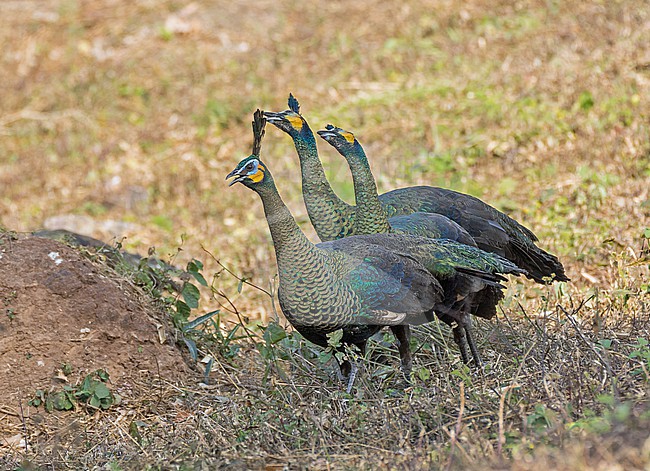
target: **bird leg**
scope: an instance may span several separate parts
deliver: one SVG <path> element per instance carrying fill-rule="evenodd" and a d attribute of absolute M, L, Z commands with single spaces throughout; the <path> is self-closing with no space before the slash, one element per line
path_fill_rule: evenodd
<path fill-rule="evenodd" d="M 408 325 L 398 325 L 390 327 L 398 342 L 398 348 L 400 356 L 401 369 L 407 382 L 410 382 L 410 376 L 412 368 L 412 358 L 410 350 L 410 329 Z"/>
<path fill-rule="evenodd" d="M 349 394 L 351 391 L 358 372 L 358 368 L 355 362 L 345 359 L 341 363 L 337 363 L 339 367 L 338 376 L 340 381 L 345 381 L 347 378 L 347 383 L 346 392 Z"/>
<path fill-rule="evenodd" d="M 351 369 L 350 369 L 348 382 L 346 390 L 347 393 L 350 394 L 352 389 L 359 369 L 355 362 L 351 362 Z"/>
<path fill-rule="evenodd" d="M 350 394 L 359 369 L 355 361 L 346 358 L 339 363 L 335 355 L 335 358 L 339 367 L 339 379 L 342 381 L 347 378 L 347 385 L 346 392 Z M 359 350 L 359 354 L 362 358 L 365 355 L 366 347 L 366 341 L 353 344 Z M 341 352 L 345 352 L 345 347 L 341 346 L 338 350 Z"/>
<path fill-rule="evenodd" d="M 338 371 L 339 380 L 343 381 L 344 380 L 348 378 L 351 373 L 352 367 L 352 363 L 348 360 L 346 359 L 339 363 L 337 360 L 337 363 L 339 367 L 339 373 Z"/>
<path fill-rule="evenodd" d="M 458 321 L 455 326 L 452 330 L 455 342 L 456 342 L 459 348 L 461 356 L 463 363 L 468 364 L 470 359 L 467 348 L 468 344 L 466 336 L 466 329 Z"/>
<path fill-rule="evenodd" d="M 456 319 L 456 326 L 454 329 L 454 337 L 456 341 L 461 349 L 461 355 L 464 363 L 469 363 L 469 356 L 467 350 L 468 345 L 475 364 L 478 368 L 482 366 L 482 362 L 472 334 L 472 322 L 470 314 L 472 307 L 472 297 L 467 297 L 462 302 L 460 310 L 461 315 L 460 320 Z"/>
<path fill-rule="evenodd" d="M 482 361 L 478 350 L 475 343 L 471 329 L 471 324 L 469 321 L 464 327 L 464 329 L 468 345 L 472 354 L 472 357 L 477 367 L 482 367 Z"/>

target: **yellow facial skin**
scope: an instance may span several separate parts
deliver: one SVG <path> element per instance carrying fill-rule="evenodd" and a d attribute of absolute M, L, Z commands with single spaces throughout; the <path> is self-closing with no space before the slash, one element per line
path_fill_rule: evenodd
<path fill-rule="evenodd" d="M 302 120 L 297 116 L 288 116 L 285 118 L 296 130 L 300 131 L 303 125 Z"/>
<path fill-rule="evenodd" d="M 261 165 L 259 165 L 258 168 L 257 172 L 254 174 L 249 176 L 249 177 L 253 182 L 258 183 L 263 180 L 265 168 Z"/>
<path fill-rule="evenodd" d="M 340 133 L 342 137 L 344 137 L 349 143 L 353 144 L 355 139 L 354 136 L 351 132 L 343 131 Z"/>

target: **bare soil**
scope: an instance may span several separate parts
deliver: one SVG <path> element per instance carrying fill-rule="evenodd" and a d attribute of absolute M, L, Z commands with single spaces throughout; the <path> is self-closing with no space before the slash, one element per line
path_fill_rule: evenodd
<path fill-rule="evenodd" d="M 22 406 L 22 413 L 28 412 L 27 401 L 33 397 L 36 390 L 60 389 L 64 383 L 75 384 L 88 373 L 103 368 L 110 374 L 113 389 L 123 386 L 132 378 L 152 375 L 171 381 L 188 374 L 189 370 L 167 329 L 162 314 L 133 287 L 110 272 L 108 267 L 93 263 L 78 251 L 59 242 L 37 237 L 25 237 L 14 240 L 4 237 L 0 251 L 0 376 L 0 407 L 5 415 L 0 417 L 2 430 L 16 421 Z"/>

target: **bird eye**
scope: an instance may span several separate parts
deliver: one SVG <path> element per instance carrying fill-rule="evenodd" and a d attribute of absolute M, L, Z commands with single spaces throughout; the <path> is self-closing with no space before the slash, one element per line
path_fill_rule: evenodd
<path fill-rule="evenodd" d="M 246 168 L 247 170 L 251 170 L 253 169 L 253 165 L 252 162 L 248 164 L 247 163 Z"/>

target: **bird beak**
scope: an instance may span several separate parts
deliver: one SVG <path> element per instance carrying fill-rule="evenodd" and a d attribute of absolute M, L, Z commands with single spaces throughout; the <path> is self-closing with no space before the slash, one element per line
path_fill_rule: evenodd
<path fill-rule="evenodd" d="M 240 175 L 239 173 L 243 169 L 235 169 L 227 175 L 225 179 L 227 180 L 230 178 L 237 177 L 229 183 L 229 187 L 233 185 L 238 182 L 241 182 L 245 177 L 245 175 Z"/>
<path fill-rule="evenodd" d="M 268 122 L 275 123 L 280 122 L 284 120 L 284 117 L 282 113 L 270 112 L 264 111 L 264 116 Z"/>
<path fill-rule="evenodd" d="M 334 138 L 338 135 L 335 132 L 327 130 L 320 130 L 316 132 L 320 137 L 326 140 L 331 139 L 329 138 Z"/>

